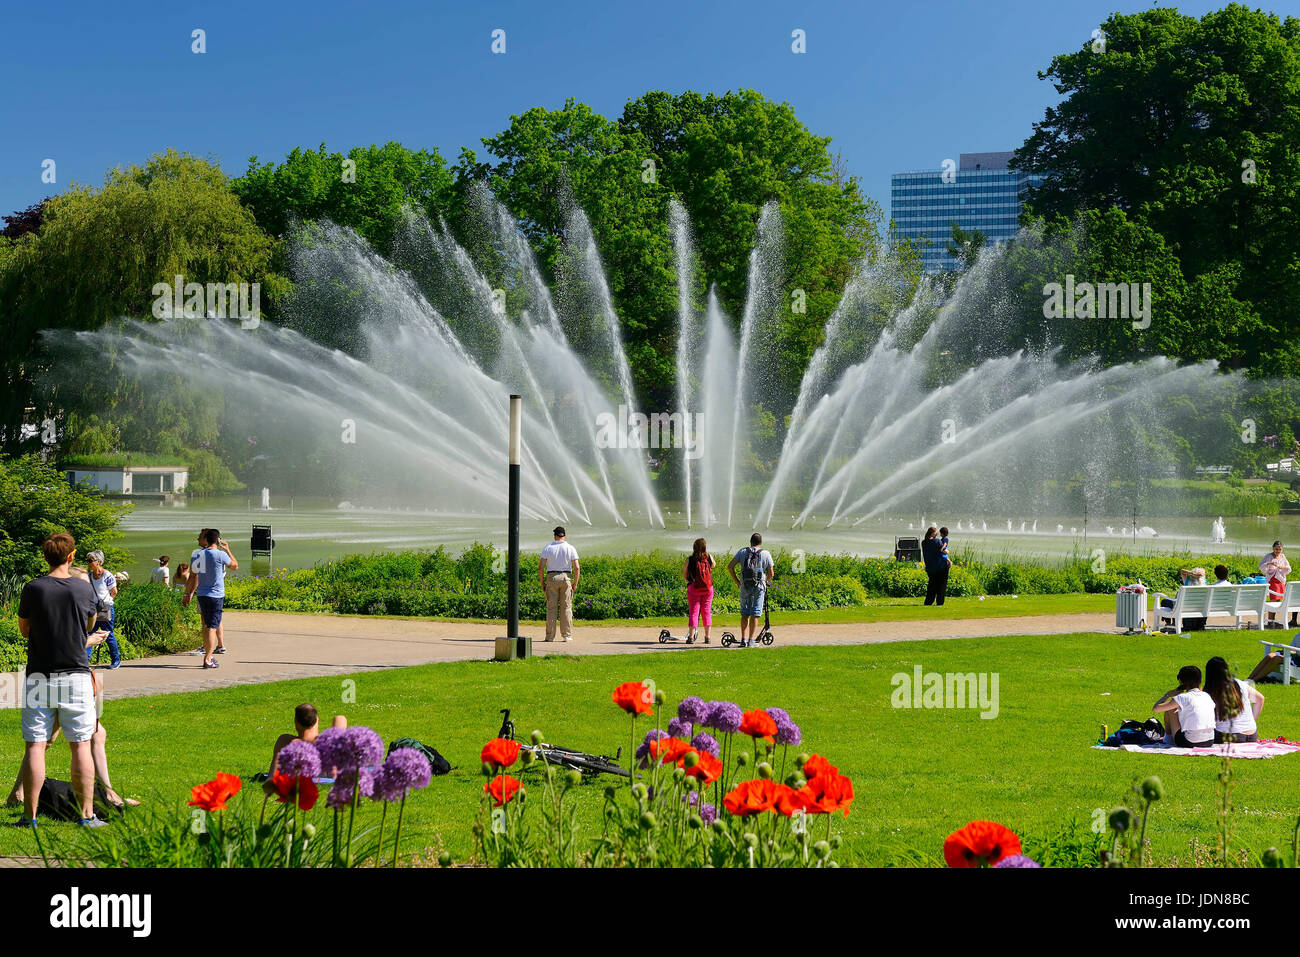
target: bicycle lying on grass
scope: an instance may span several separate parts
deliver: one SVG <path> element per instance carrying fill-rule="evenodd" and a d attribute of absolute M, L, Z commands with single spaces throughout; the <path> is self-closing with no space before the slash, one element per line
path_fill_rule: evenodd
<path fill-rule="evenodd" d="M 624 777 L 629 777 L 629 771 L 621 767 L 618 762 L 621 757 L 621 746 L 613 757 L 605 755 L 594 755 L 572 749 L 560 747 L 543 742 L 539 744 L 521 743 L 520 750 L 533 753 L 537 759 L 550 765 L 577 770 L 586 775 L 595 775 L 606 773 Z M 503 721 L 497 737 L 509 740 L 515 740 L 515 724 L 510 720 L 510 709 L 502 709 Z"/>

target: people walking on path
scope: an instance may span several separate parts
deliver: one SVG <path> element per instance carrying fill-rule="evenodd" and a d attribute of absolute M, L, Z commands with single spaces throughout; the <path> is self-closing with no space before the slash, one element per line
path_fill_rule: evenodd
<path fill-rule="evenodd" d="M 751 536 L 750 545 L 739 550 L 726 568 L 740 591 L 741 642 L 751 642 L 757 630 L 757 621 L 763 614 L 767 588 L 774 575 L 774 562 L 770 552 L 762 548 L 762 535 L 755 531 Z M 741 565 L 741 576 L 737 576 L 736 565 Z"/>
<path fill-rule="evenodd" d="M 88 572 L 88 579 L 94 590 L 97 602 L 98 616 L 97 627 L 107 632 L 105 642 L 110 654 L 110 669 L 119 668 L 121 661 L 120 649 L 115 634 L 115 598 L 118 593 L 118 581 L 114 574 L 104 567 L 104 555 L 102 551 L 94 550 L 87 554 Z M 91 660 L 93 649 L 87 649 L 87 661 Z"/>
<path fill-rule="evenodd" d="M 198 537 L 200 547 L 192 553 L 190 562 L 191 574 L 182 603 L 186 607 L 192 598 L 197 595 L 202 622 L 204 643 L 203 668 L 217 668 L 218 664 L 212 656 L 225 653 L 222 626 L 225 574 L 228 567 L 231 571 L 238 570 L 238 563 L 226 542 L 221 538 L 217 529 L 203 529 Z"/>
<path fill-rule="evenodd" d="M 539 581 L 546 595 L 547 607 L 547 617 L 545 641 L 554 641 L 558 624 L 559 632 L 563 641 L 571 641 L 573 632 L 572 615 L 572 601 L 581 573 L 577 550 L 566 540 L 566 529 L 558 525 L 553 531 L 554 541 L 543 548 L 539 564 Z"/>
<path fill-rule="evenodd" d="M 922 545 L 922 555 L 928 580 L 927 591 L 924 605 L 944 605 L 951 561 L 944 552 L 943 540 L 939 536 L 939 531 L 934 525 L 927 529 Z"/>
<path fill-rule="evenodd" d="M 69 567 L 75 554 L 75 538 L 65 532 L 48 537 L 41 548 L 50 572 L 25 584 L 19 598 L 18 630 L 28 643 L 21 726 L 26 748 L 22 776 L 25 816 L 20 823 L 34 828 L 40 795 L 46 778 L 46 753 L 57 726 L 61 727 L 71 749 L 71 781 L 81 808 L 81 824 L 95 828 L 105 823 L 94 817 L 94 768 L 92 742 L 98 720 L 93 682 L 86 651 L 88 644 L 97 644 L 107 636 L 103 631 L 91 631 L 96 615 L 95 589 L 89 581 L 72 574 Z"/>
<path fill-rule="evenodd" d="M 704 643 L 710 643 L 711 607 L 714 593 L 712 577 L 712 570 L 716 563 L 715 559 L 708 553 L 706 539 L 699 538 L 694 541 L 692 555 L 687 558 L 683 574 L 687 587 L 688 609 L 688 642 L 693 642 L 697 636 L 699 624 L 704 626 Z"/>

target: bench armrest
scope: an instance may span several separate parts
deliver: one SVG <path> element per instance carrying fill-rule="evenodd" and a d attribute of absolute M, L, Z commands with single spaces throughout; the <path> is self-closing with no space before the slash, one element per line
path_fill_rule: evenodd
<path fill-rule="evenodd" d="M 1260 643 L 1265 645 L 1270 648 L 1285 649 L 1292 652 L 1300 653 L 1300 648 L 1281 642 L 1260 639 Z"/>

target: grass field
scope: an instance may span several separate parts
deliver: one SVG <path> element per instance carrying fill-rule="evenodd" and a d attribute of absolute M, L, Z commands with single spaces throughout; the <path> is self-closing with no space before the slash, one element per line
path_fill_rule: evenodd
<path fill-rule="evenodd" d="M 1155 861 L 1192 863 L 1191 841 L 1213 848 L 1217 821 L 1219 760 L 1092 751 L 1103 721 L 1113 729 L 1126 717 L 1145 718 L 1154 699 L 1172 685 L 1177 667 L 1222 653 L 1242 673 L 1258 660 L 1260 645 L 1248 633 L 1203 632 L 1187 637 L 1130 637 L 1090 634 L 915 642 L 843 647 L 778 647 L 736 654 L 544 657 L 504 665 L 484 662 L 435 665 L 356 675 L 356 703 L 340 705 L 344 684 L 337 676 L 110 702 L 105 713 L 114 783 L 122 793 L 150 802 L 182 805 L 190 788 L 224 770 L 246 776 L 265 768 L 276 735 L 291 726 L 292 706 L 309 699 L 327 716 L 344 709 L 353 723 L 370 725 L 387 740 L 409 734 L 435 746 L 458 768 L 408 803 L 408 848 L 448 849 L 459 861 L 471 855 L 471 830 L 481 787 L 478 752 L 499 726 L 498 708 L 511 707 L 522 735 L 539 726 L 553 743 L 609 753 L 628 741 L 628 719 L 609 699 L 621 681 L 653 678 L 669 697 L 664 722 L 684 695 L 733 700 L 745 707 L 783 706 L 803 728 L 803 749 L 824 754 L 856 783 L 852 816 L 833 825 L 846 841 L 839 858 L 846 863 L 940 865 L 943 836 L 975 818 L 995 819 L 1020 833 L 1030 854 L 1049 855 L 1052 846 L 1089 844 L 1093 811 L 1117 804 L 1133 780 L 1155 773 L 1164 779 L 1167 797 L 1156 806 L 1148 833 Z M 1232 763 L 1232 847 L 1256 855 L 1271 844 L 1288 849 L 1300 804 L 1294 787 L 1300 756 Z M 978 710 L 892 708 L 893 675 L 923 671 L 995 673 L 999 676 L 998 716 L 984 720 Z M 1261 735 L 1300 738 L 1300 689 L 1266 685 Z M 18 711 L 0 711 L 5 774 L 16 773 L 19 755 Z M 582 787 L 580 820 L 588 837 L 598 828 L 604 778 Z M 0 854 L 35 854 L 30 833 L 0 829 Z M 60 745 L 51 755 L 51 775 L 67 777 L 67 750 Z M 74 825 L 48 825 L 45 832 L 56 840 L 80 837 Z M 654 723 L 642 717 L 637 737 Z"/>

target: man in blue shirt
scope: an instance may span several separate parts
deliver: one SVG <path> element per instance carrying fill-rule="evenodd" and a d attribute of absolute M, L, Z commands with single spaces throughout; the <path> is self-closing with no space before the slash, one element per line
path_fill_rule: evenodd
<path fill-rule="evenodd" d="M 187 606 L 196 592 L 202 620 L 204 639 L 203 669 L 218 668 L 212 655 L 225 652 L 222 628 L 222 610 L 224 595 L 224 580 L 227 567 L 233 571 L 238 570 L 238 564 L 225 541 L 221 539 L 217 529 L 204 529 L 199 533 L 198 540 L 200 547 L 192 553 L 190 564 L 192 572 L 182 604 Z"/>

